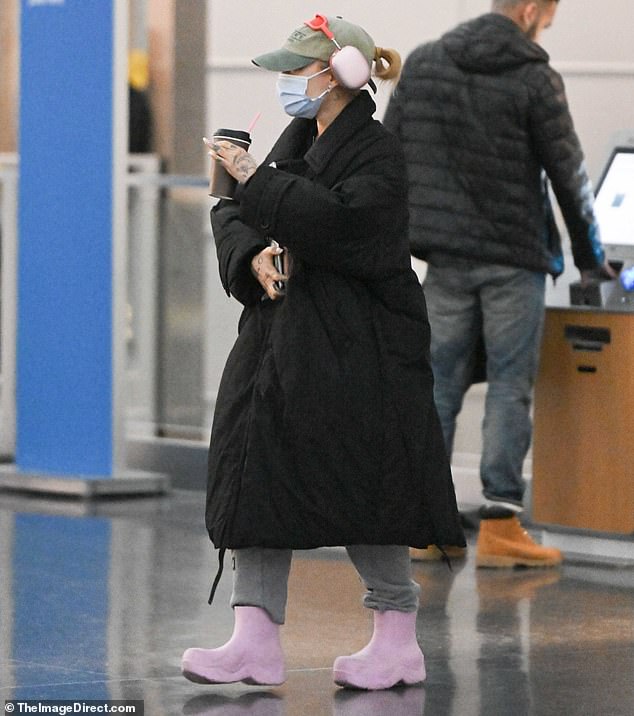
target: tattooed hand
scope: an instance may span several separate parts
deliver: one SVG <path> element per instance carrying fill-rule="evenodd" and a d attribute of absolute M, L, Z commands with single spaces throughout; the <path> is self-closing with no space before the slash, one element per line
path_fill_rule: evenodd
<path fill-rule="evenodd" d="M 209 142 L 208 145 L 210 149 L 209 154 L 213 160 L 222 164 L 225 170 L 235 178 L 239 183 L 244 183 L 254 174 L 258 167 L 254 158 L 244 149 L 227 141 L 222 141 L 218 142 Z"/>
<path fill-rule="evenodd" d="M 274 264 L 274 256 L 279 255 L 283 250 L 279 247 L 269 246 L 254 256 L 251 262 L 251 269 L 253 274 L 265 290 L 267 295 L 271 300 L 275 300 L 281 297 L 282 295 L 275 286 L 275 282 L 287 280 L 287 276 L 278 272 Z"/>

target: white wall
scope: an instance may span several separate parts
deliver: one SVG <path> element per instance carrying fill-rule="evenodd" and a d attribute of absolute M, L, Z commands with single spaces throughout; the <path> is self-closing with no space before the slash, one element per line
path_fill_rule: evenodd
<path fill-rule="evenodd" d="M 210 132 L 219 126 L 246 127 L 257 112 L 263 112 L 254 133 L 253 152 L 257 158 L 263 158 L 274 139 L 288 121 L 277 104 L 274 92 L 274 75 L 251 65 L 250 57 L 280 46 L 291 31 L 317 12 L 342 16 L 363 26 L 380 46 L 397 48 L 404 57 L 419 43 L 435 38 L 458 23 L 487 11 L 490 6 L 488 0 L 399 0 L 398 5 L 384 1 L 322 0 L 317 4 L 300 0 L 243 1 L 209 0 L 208 57 L 208 128 Z M 572 111 L 585 153 L 591 177 L 596 181 L 604 162 L 612 136 L 621 129 L 634 129 L 634 4 L 631 0 L 561 0 L 554 26 L 544 33 L 542 40 L 555 68 L 563 74 Z M 456 451 L 469 454 L 479 454 L 483 390 L 479 386 L 468 395 L 456 439 Z M 381 117 L 389 97 L 389 85 L 379 89 L 377 117 Z M 568 271 L 558 284 L 564 288 L 576 275 L 568 259 Z"/>

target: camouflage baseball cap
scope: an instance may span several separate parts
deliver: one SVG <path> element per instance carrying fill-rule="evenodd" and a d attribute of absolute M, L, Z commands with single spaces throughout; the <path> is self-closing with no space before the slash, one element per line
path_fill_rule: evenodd
<path fill-rule="evenodd" d="M 288 72 L 302 68 L 316 60 L 327 62 L 333 53 L 337 49 L 335 44 L 323 31 L 313 29 L 305 24 L 291 33 L 282 48 L 256 57 L 251 61 L 256 65 L 265 69 L 278 72 Z M 349 45 L 358 48 L 371 66 L 375 53 L 375 45 L 373 39 L 360 27 L 344 20 L 339 17 L 328 17 L 328 26 L 340 48 Z"/>

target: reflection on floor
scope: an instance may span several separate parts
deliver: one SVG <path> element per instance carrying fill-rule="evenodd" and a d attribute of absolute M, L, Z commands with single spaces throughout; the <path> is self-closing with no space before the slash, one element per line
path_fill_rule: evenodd
<path fill-rule="evenodd" d="M 243 685 L 203 686 L 188 683 L 179 673 L 180 654 L 188 646 L 218 646 L 231 633 L 232 615 L 228 605 L 231 575 L 224 576 L 212 608 L 205 603 L 216 561 L 203 527 L 203 494 L 177 491 L 169 496 L 88 503 L 0 494 L 0 699 L 144 699 L 146 716 L 185 714 L 272 716 L 527 716 L 531 715 L 630 716 L 634 710 L 634 569 L 624 566 L 567 564 L 555 571 L 475 570 L 471 532 L 469 557 L 450 571 L 443 564 L 414 564 L 414 575 L 424 589 L 417 630 L 426 656 L 428 679 L 424 686 L 372 693 L 343 691 L 333 684 L 330 669 L 335 656 L 358 649 L 367 641 L 371 621 L 360 605 L 363 588 L 341 549 L 296 553 L 290 583 L 289 606 L 284 636 L 289 678 L 284 686 L 267 691 Z"/>

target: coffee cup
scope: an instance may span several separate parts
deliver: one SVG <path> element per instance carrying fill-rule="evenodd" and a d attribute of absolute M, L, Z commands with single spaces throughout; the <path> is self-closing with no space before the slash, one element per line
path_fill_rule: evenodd
<path fill-rule="evenodd" d="M 224 199 L 233 199 L 236 187 L 238 182 L 218 161 L 212 161 L 210 173 L 209 194 L 214 197 Z M 234 130 L 222 128 L 216 131 L 213 135 L 213 142 L 217 143 L 222 141 L 226 141 L 243 148 L 248 151 L 251 144 L 251 140 L 249 132 L 241 130 Z"/>

